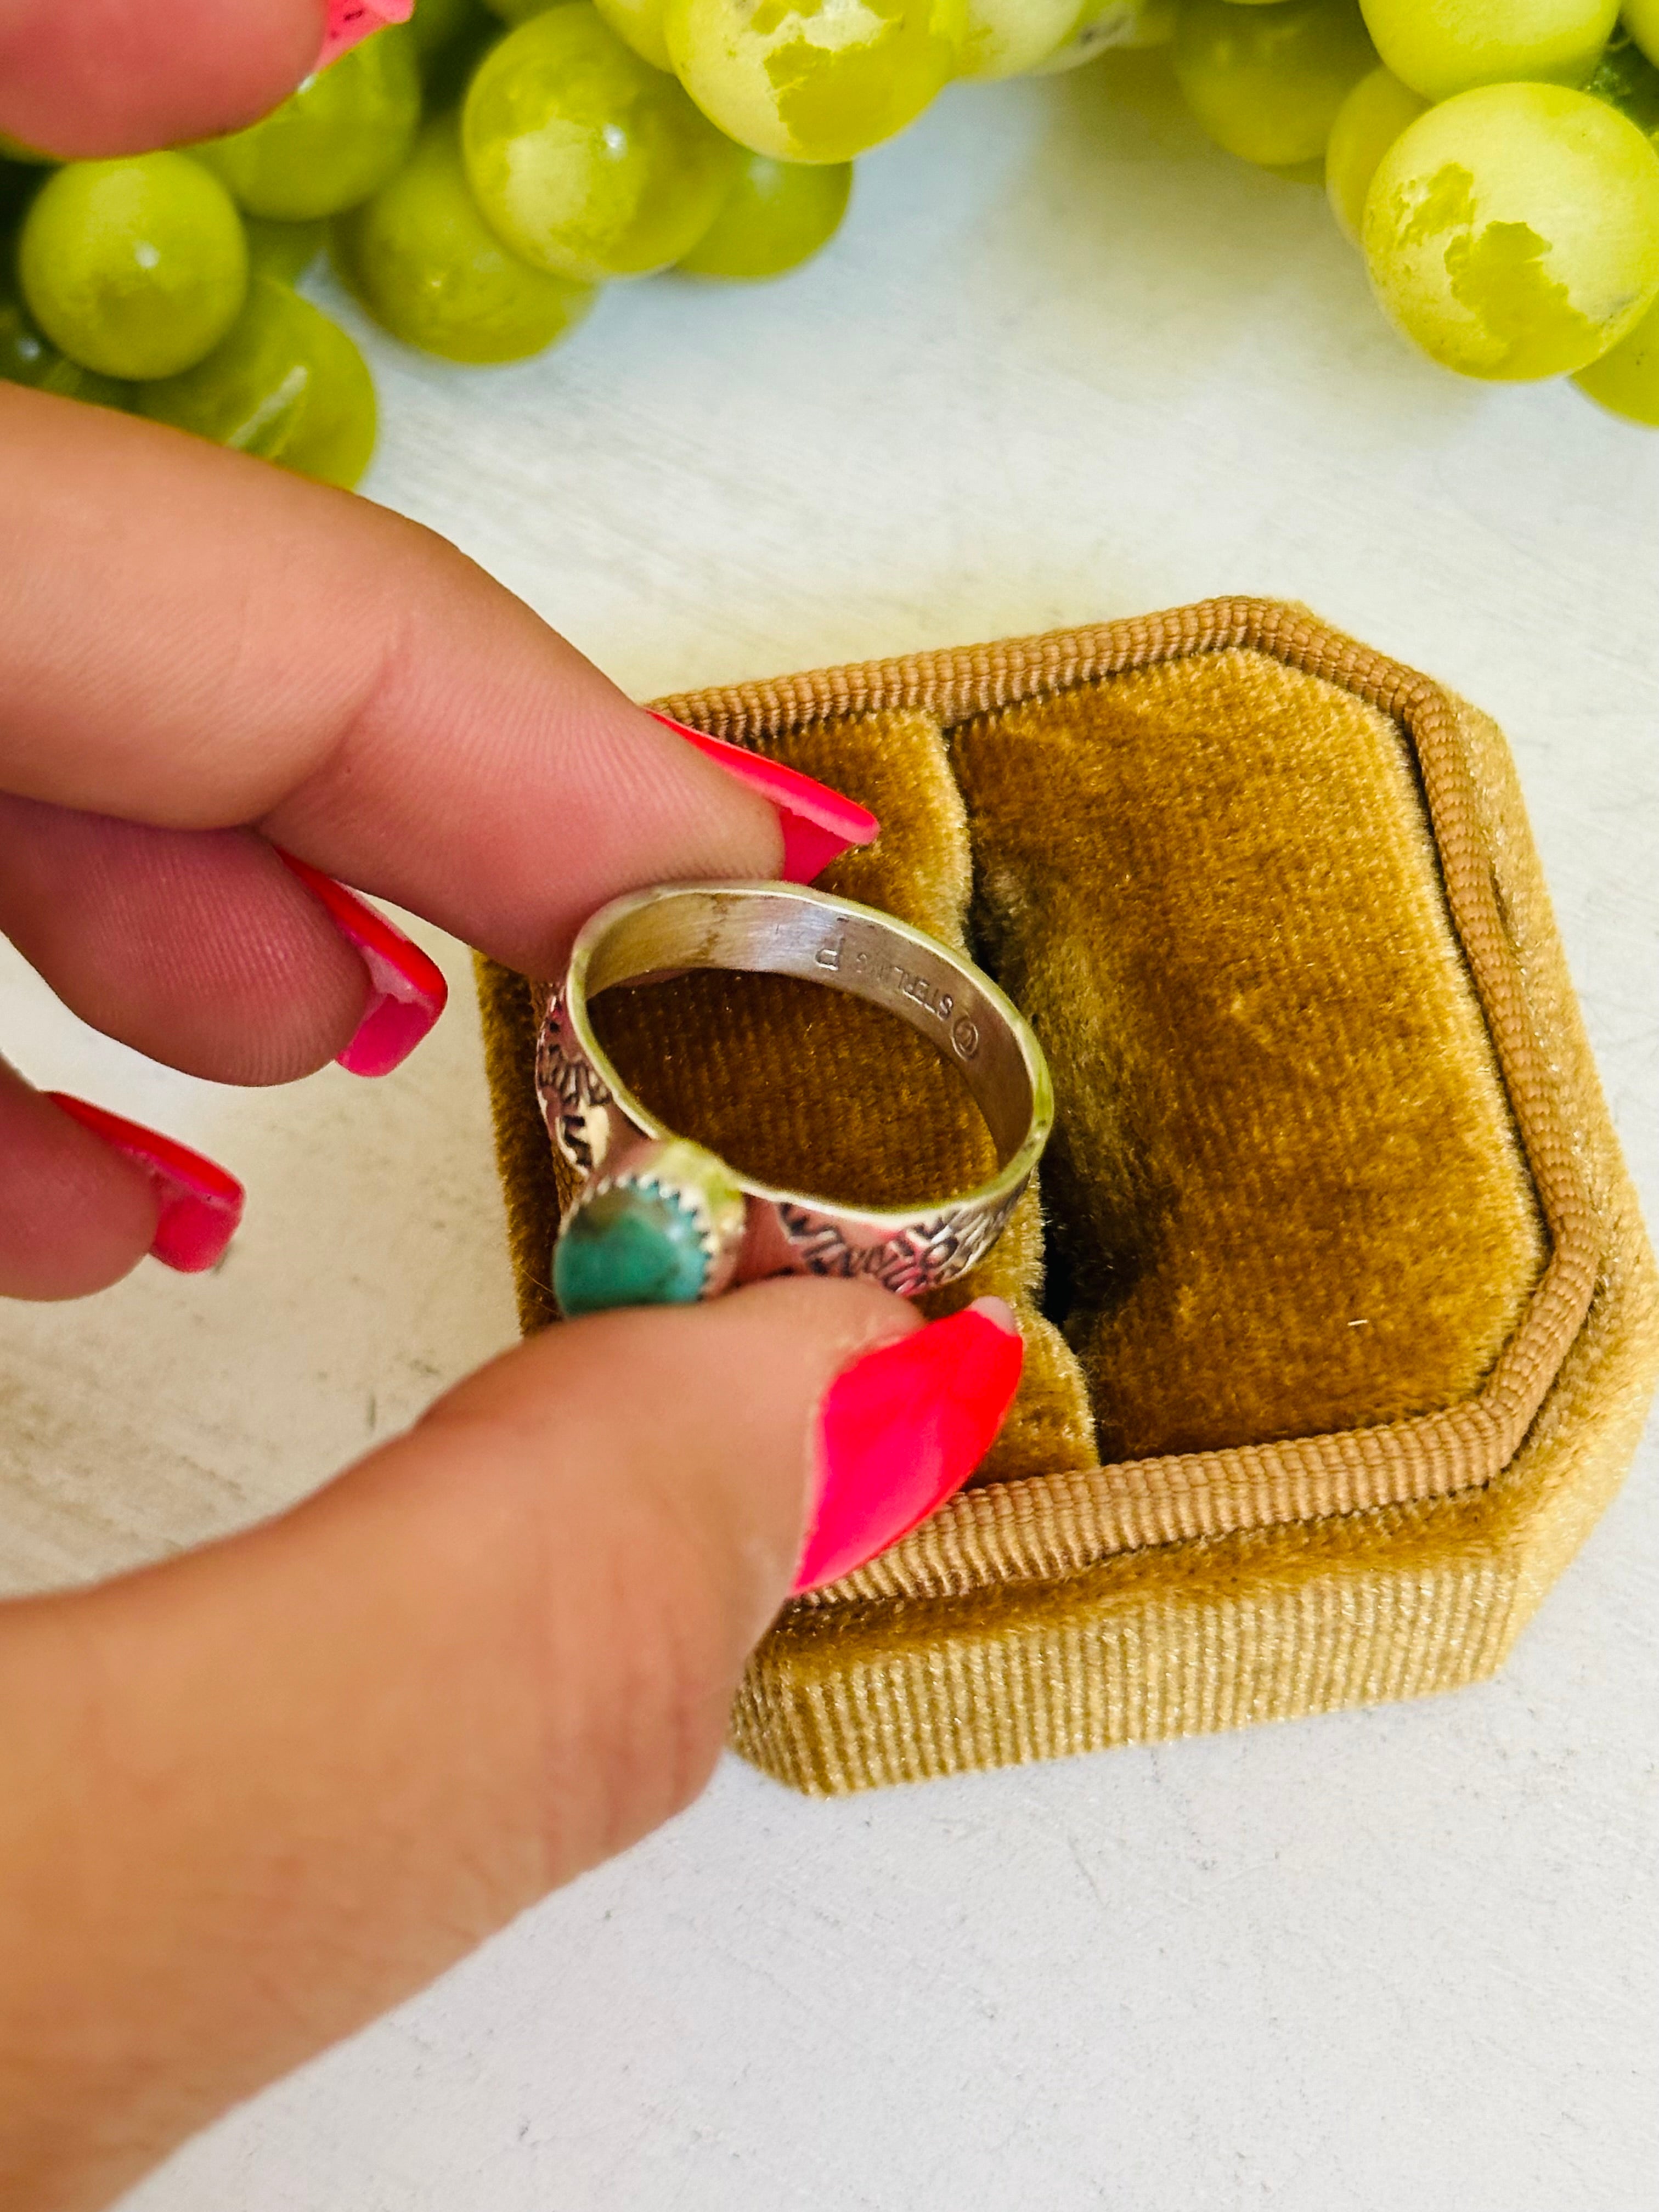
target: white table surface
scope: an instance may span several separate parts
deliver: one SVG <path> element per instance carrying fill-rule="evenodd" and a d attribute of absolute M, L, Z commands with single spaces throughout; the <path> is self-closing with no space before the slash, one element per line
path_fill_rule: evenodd
<path fill-rule="evenodd" d="M 1280 2212 L 1646 2212 L 1659 2164 L 1658 1456 L 1652 1431 L 1635 1474 L 1495 1683 L 1439 1700 L 833 1802 L 801 1801 L 728 1759 L 704 1800 L 672 1828 L 535 1911 L 425 1996 L 226 2120 L 133 2194 L 127 2212 L 1062 2212 L 1274 2207 Z M 566 351 L 508 372 L 459 372 L 373 343 L 386 426 L 368 491 L 453 537 L 637 693 L 1156 608 L 1220 591 L 1284 593 L 1449 682 L 1498 716 L 1513 742 L 1611 1100 L 1653 1215 L 1659 1212 L 1659 446 L 1559 389 L 1476 389 L 1409 357 L 1383 328 L 1317 193 L 1255 175 L 1207 149 L 1145 70 L 951 94 L 907 138 L 866 162 L 845 236 L 819 264 L 777 289 L 617 289 Z M 12 1589 L 103 1571 L 229 1528 L 294 1498 L 513 1334 L 471 994 L 404 1073 L 373 1087 L 332 1070 L 289 1094 L 235 1094 L 156 1071 L 74 1025 L 14 958 L 0 968 L 6 1048 L 34 1079 L 88 1092 L 207 1146 L 249 1183 L 248 1224 L 221 1273 L 186 1282 L 151 1267 L 84 1307 L 5 1313 L 0 1571 Z"/>

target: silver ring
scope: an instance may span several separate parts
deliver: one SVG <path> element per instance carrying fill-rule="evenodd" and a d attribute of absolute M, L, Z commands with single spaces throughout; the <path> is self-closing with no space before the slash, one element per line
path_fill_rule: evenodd
<path fill-rule="evenodd" d="M 1042 1049 L 1024 1017 L 987 975 L 925 933 L 879 911 L 822 892 L 774 883 L 665 885 L 624 895 L 597 911 L 577 936 L 563 983 L 552 993 L 537 1048 L 536 1086 L 550 1133 L 562 1157 L 586 1180 L 562 1224 L 554 1267 L 561 1302 L 568 1312 L 604 1305 L 713 1297 L 732 1283 L 789 1273 L 867 1277 L 908 1297 L 951 1282 L 977 1265 L 995 1243 L 1038 1162 L 1053 1126 L 1053 1089 Z M 899 1014 L 959 1070 L 987 1124 L 1000 1164 L 977 1188 L 913 1207 L 860 1209 L 757 1182 L 668 1130 L 628 1090 L 593 1035 L 587 1002 L 605 990 L 698 968 L 787 974 L 856 995 Z M 672 1231 L 672 1249 L 636 1237 L 633 1275 L 618 1283 L 615 1252 L 578 1288 L 574 1236 L 596 1256 L 600 1227 L 619 1225 L 641 1207 L 652 1209 L 653 1231 Z"/>

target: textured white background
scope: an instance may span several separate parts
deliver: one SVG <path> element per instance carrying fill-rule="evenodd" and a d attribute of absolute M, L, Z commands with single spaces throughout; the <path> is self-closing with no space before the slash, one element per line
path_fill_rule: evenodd
<path fill-rule="evenodd" d="M 422 1998 L 225 2122 L 135 2193 L 128 2212 L 994 2212 L 1279 2207 L 1284 2212 L 1648 2212 L 1659 2162 L 1658 1511 L 1653 1437 L 1634 1477 L 1497 1683 L 1444 1700 L 825 1805 L 798 1801 L 733 1762 L 676 1826 L 538 1911 Z M 1205 147 L 1141 69 L 952 94 L 903 141 L 866 162 L 844 239 L 787 286 L 746 294 L 660 283 L 616 290 L 568 350 L 514 371 L 465 374 L 373 345 L 386 425 L 369 492 L 451 534 L 636 692 L 1152 609 L 1218 591 L 1290 594 L 1481 702 L 1510 732 L 1623 1139 L 1659 1213 L 1659 442 L 1603 417 L 1571 392 L 1462 386 L 1406 355 L 1382 326 L 1316 193 L 1249 173 Z M 466 997 L 404 1073 L 374 1088 L 331 1072 L 287 1096 L 227 1094 L 149 1068 L 74 1027 L 15 961 L 0 969 L 6 1047 L 34 1079 L 86 1091 L 205 1144 L 247 1179 L 249 1224 L 221 1273 L 188 1283 L 150 1269 L 84 1309 L 4 1316 L 0 1567 L 10 1589 L 104 1570 L 227 1528 L 298 1494 L 512 1334 L 474 1025 Z"/>

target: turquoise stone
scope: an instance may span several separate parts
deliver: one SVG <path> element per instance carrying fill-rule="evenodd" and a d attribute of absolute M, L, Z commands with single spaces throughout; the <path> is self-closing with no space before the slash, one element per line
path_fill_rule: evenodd
<path fill-rule="evenodd" d="M 629 1305 L 694 1303 L 702 1294 L 710 1266 L 695 1216 L 674 1197 L 659 1191 L 619 1184 L 580 1206 L 568 1220 L 553 1252 L 553 1285 L 561 1311 L 568 1317 Z"/>

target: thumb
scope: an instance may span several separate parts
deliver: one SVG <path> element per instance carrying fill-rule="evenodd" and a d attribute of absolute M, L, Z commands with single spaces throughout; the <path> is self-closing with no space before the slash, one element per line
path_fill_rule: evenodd
<path fill-rule="evenodd" d="M 740 1668 L 799 1572 L 834 1574 L 883 1548 L 963 1480 L 994 1434 L 1018 1379 L 1020 1347 L 996 1301 L 922 1328 L 912 1310 L 866 1284 L 768 1282 L 700 1308 L 614 1312 L 555 1328 L 470 1379 L 414 1428 L 289 1516 L 217 1547 L 85 1593 L 33 1601 L 0 1612 L 0 2202 L 21 2212 L 98 2205 L 216 2112 L 407 1995 L 539 1896 L 684 1807 L 713 1767 Z"/>

